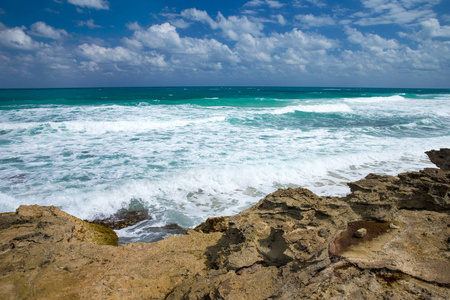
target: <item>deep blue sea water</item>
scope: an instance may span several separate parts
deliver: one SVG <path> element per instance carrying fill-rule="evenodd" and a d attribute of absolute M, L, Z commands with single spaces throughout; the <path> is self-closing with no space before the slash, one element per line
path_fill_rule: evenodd
<path fill-rule="evenodd" d="M 350 191 L 345 183 L 362 178 L 369 173 L 392 174 L 432 167 L 423 151 L 450 146 L 450 90 L 331 88 L 232 87 L 168 87 L 164 88 L 129 88 L 0 90 L 0 212 L 12 211 L 22 204 L 55 205 L 72 214 L 84 219 L 109 216 L 121 209 L 135 205 L 147 207 L 154 219 L 117 232 L 123 241 L 151 241 L 160 237 L 147 229 L 175 222 L 186 228 L 195 226 L 210 216 L 230 215 L 249 207 L 267 194 L 279 188 L 305 186 L 320 195 L 344 195 Z"/>

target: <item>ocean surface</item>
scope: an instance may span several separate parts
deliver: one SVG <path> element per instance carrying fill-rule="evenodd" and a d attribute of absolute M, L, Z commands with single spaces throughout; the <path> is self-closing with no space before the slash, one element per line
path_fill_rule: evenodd
<path fill-rule="evenodd" d="M 153 218 L 117 232 L 122 242 L 151 241 L 162 238 L 169 233 L 154 230 L 175 222 L 185 228 L 193 227 L 211 216 L 231 215 L 247 208 L 278 188 L 305 187 L 320 195 L 346 195 L 349 191 L 346 183 L 360 179 L 370 173 L 393 174 L 435 166 L 428 161 L 424 151 L 450 146 L 450 90 L 408 89 L 240 87 L 170 87 L 164 88 L 31 89 L 21 90 L 0 90 L 0 212 L 13 211 L 21 204 L 54 205 L 84 220 L 110 216 L 120 210 L 146 208 Z"/>

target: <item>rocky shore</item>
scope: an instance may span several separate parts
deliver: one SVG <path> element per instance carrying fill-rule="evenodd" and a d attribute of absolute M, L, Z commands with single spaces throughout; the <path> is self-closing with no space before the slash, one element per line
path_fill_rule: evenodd
<path fill-rule="evenodd" d="M 234 216 L 209 219 L 185 235 L 170 237 L 155 243 L 136 243 L 117 246 L 118 239 L 113 231 L 100 225 L 85 222 L 63 212 L 56 207 L 22 206 L 16 212 L 0 214 L 0 299 L 450 299 L 450 170 L 450 149 L 442 149 L 426 153 L 438 167 L 391 176 L 369 175 L 364 179 L 349 184 L 352 192 L 345 197 L 320 197 L 305 189 L 281 189 L 267 196 L 254 206 Z"/>

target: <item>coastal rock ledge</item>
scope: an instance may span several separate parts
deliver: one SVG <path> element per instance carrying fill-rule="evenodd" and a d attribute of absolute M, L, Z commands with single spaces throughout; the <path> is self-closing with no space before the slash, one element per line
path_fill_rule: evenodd
<path fill-rule="evenodd" d="M 281 189 L 267 196 L 254 206 L 234 216 L 211 218 L 182 236 L 170 237 L 155 243 L 134 243 L 117 246 L 117 237 L 112 230 L 80 220 L 63 212 L 56 207 L 22 206 L 14 213 L 0 213 L 0 299 L 450 299 L 450 192 L 449 149 L 428 152 L 442 169 L 431 168 L 392 176 L 369 175 L 364 179 L 349 184 L 352 192 L 345 197 L 320 197 L 305 189 Z"/>

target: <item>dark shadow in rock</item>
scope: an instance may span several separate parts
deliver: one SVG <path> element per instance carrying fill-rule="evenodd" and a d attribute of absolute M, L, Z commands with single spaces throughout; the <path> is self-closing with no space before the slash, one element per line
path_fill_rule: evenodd
<path fill-rule="evenodd" d="M 283 236 L 284 231 L 282 230 L 271 227 L 271 233 L 267 238 L 258 240 L 261 246 L 271 250 L 265 253 L 261 253 L 265 258 L 265 262 L 269 265 L 281 266 L 285 265 L 293 259 L 291 258 L 284 254 L 284 253 L 288 247 L 286 242 Z"/>
<path fill-rule="evenodd" d="M 225 252 L 227 251 L 230 246 L 230 239 L 229 237 L 225 232 L 215 245 L 206 248 L 206 250 L 204 254 L 208 259 L 207 258 L 206 265 L 207 269 L 213 269 L 217 270 L 222 266 L 223 262 L 222 260 Z"/>
<path fill-rule="evenodd" d="M 374 270 L 376 277 L 384 281 L 384 283 L 390 287 L 393 287 L 393 284 L 398 282 L 398 281 L 406 278 L 407 276 L 406 274 L 385 269 L 382 269 L 378 270 Z"/>
<path fill-rule="evenodd" d="M 388 232 L 390 229 L 390 224 L 395 224 L 395 222 L 384 222 L 362 221 L 356 221 L 350 222 L 348 224 L 347 230 L 341 232 L 338 236 L 330 246 L 330 255 L 338 256 L 345 252 L 350 246 L 369 241 L 383 234 Z M 355 234 L 360 228 L 365 228 L 368 232 L 362 237 L 356 237 Z"/>

